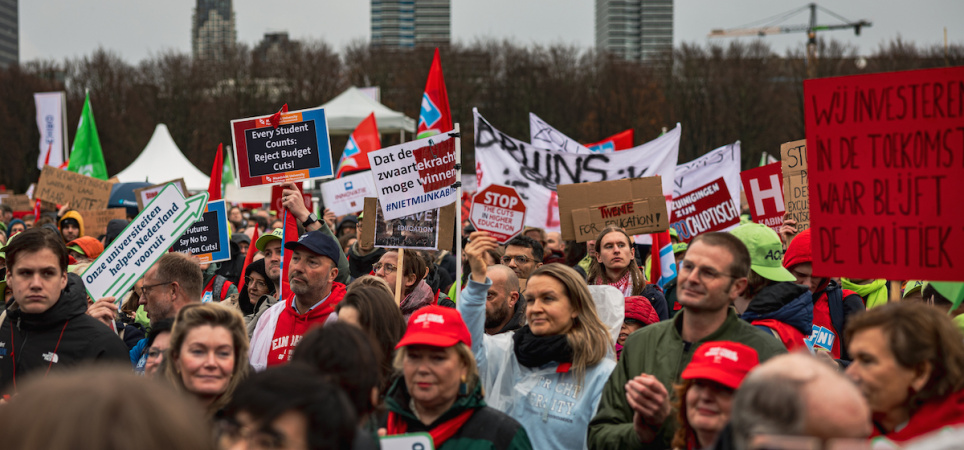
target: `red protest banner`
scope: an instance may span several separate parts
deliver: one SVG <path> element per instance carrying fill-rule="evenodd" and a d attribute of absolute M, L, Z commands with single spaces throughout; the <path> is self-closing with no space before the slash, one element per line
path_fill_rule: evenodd
<path fill-rule="evenodd" d="M 723 230 L 740 222 L 740 212 L 728 190 L 722 177 L 673 199 L 670 226 L 676 230 L 680 239 L 687 243 L 700 233 Z"/>
<path fill-rule="evenodd" d="M 741 172 L 741 179 L 744 191 L 746 195 L 753 221 L 770 227 L 777 233 L 782 224 L 785 207 L 783 195 L 782 168 L 781 162 L 775 162 L 770 164 Z"/>
<path fill-rule="evenodd" d="M 960 208 L 956 195 L 964 191 L 964 67 L 955 67 L 809 80 L 804 82 L 805 121 L 809 167 L 810 215 L 813 238 L 813 274 L 821 276 L 964 281 L 964 227 L 964 208 Z"/>
<path fill-rule="evenodd" d="M 271 209 L 276 212 L 278 218 L 282 217 L 283 206 L 282 205 L 282 197 L 283 187 L 280 185 L 272 185 L 271 202 Z M 313 211 L 313 199 L 311 194 L 302 193 L 303 200 L 306 208 L 310 211 Z M 300 191 L 300 183 L 296 183 L 299 187 Z"/>

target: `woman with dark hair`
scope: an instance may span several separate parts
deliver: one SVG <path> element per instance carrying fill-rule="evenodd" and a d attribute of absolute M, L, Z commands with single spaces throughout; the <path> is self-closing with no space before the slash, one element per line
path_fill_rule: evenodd
<path fill-rule="evenodd" d="M 274 284 L 267 275 L 265 265 L 265 260 L 261 259 L 256 261 L 251 262 L 245 270 L 244 276 L 245 280 L 243 292 L 240 292 L 238 298 L 238 305 L 244 316 L 249 316 L 259 309 L 258 307 L 266 301 L 265 296 L 275 296 L 275 291 Z"/>
<path fill-rule="evenodd" d="M 852 361 L 845 373 L 855 381 L 867 400 L 872 413 L 874 432 L 870 439 L 901 444 L 915 438 L 946 428 L 964 428 L 964 339 L 949 317 L 936 308 L 911 302 L 897 302 L 876 307 L 851 318 L 845 332 Z"/>
<path fill-rule="evenodd" d="M 589 285 L 603 285 L 607 284 L 615 287 L 626 296 L 640 295 L 647 282 L 635 259 L 635 250 L 632 238 L 626 231 L 618 227 L 611 226 L 604 229 L 597 237 L 595 241 L 595 255 L 591 260 L 587 277 Z"/>
<path fill-rule="evenodd" d="M 401 273 L 402 279 L 401 283 L 402 291 L 399 306 L 405 320 L 409 318 L 411 314 L 421 308 L 436 303 L 435 293 L 425 280 L 428 270 L 423 258 L 414 252 L 406 253 L 404 259 L 404 268 L 398 268 L 398 249 L 389 249 L 373 267 L 374 275 L 385 280 L 395 294 L 397 278 Z"/>
<path fill-rule="evenodd" d="M 405 332 L 405 322 L 397 305 L 385 289 L 374 286 L 360 286 L 350 288 L 342 300 L 336 307 L 336 311 L 339 321 L 357 326 L 373 338 L 382 357 L 379 362 L 379 369 L 380 377 L 379 392 L 384 395 L 393 380 L 392 359 L 395 347 Z"/>

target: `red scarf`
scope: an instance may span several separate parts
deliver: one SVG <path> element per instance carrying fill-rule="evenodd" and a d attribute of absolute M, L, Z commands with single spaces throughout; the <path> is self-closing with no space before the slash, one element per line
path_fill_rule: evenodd
<path fill-rule="evenodd" d="M 279 314 L 267 360 L 268 367 L 285 363 L 290 359 L 293 350 L 303 336 L 311 327 L 323 325 L 345 294 L 345 285 L 333 281 L 331 293 L 325 301 L 311 310 L 303 314 L 297 313 L 292 305 L 296 301 L 293 297 L 285 301 L 284 310 Z"/>
<path fill-rule="evenodd" d="M 614 287 L 624 294 L 624 296 L 633 296 L 633 285 L 631 281 L 631 271 L 628 267 L 625 273 L 618 281 L 610 283 L 604 283 L 603 280 L 602 275 L 598 276 L 593 284 L 596 285 L 603 285 L 607 284 Z"/>
<path fill-rule="evenodd" d="M 897 443 L 901 443 L 942 429 L 946 427 L 961 426 L 964 422 L 964 389 L 949 394 L 943 398 L 933 400 L 924 404 L 910 418 L 906 425 L 898 431 L 893 431 L 883 436 L 889 440 Z M 881 435 L 879 428 L 875 427 L 872 439 Z"/>
<path fill-rule="evenodd" d="M 453 418 L 439 424 L 429 431 L 434 443 L 434 448 L 438 449 L 464 425 L 474 413 L 476 409 L 472 408 L 465 411 Z M 404 418 L 394 412 L 389 412 L 387 427 L 387 435 L 405 434 L 408 428 L 408 424 Z"/>

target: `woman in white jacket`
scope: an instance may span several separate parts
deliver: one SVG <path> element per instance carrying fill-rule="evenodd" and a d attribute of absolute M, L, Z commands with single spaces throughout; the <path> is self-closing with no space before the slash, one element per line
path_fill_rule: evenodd
<path fill-rule="evenodd" d="M 602 389 L 615 365 L 612 339 L 597 313 L 592 299 L 584 281 L 572 268 L 559 264 L 551 264 L 540 267 L 529 277 L 525 293 L 527 325 L 516 331 L 492 336 L 486 335 L 484 331 L 486 298 L 492 283 L 486 276 L 485 252 L 498 246 L 497 242 L 484 231 L 471 234 L 465 253 L 472 270 L 471 277 L 457 305 L 472 336 L 472 349 L 477 361 L 488 405 L 506 413 L 524 425 L 534 448 L 577 449 L 586 447 L 586 431 L 600 399 Z"/>

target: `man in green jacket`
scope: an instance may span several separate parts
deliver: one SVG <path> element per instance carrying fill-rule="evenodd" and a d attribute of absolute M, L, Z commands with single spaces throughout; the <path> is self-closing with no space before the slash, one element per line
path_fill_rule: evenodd
<path fill-rule="evenodd" d="M 761 362 L 786 351 L 781 342 L 772 336 L 739 319 L 731 304 L 745 288 L 750 267 L 750 256 L 744 244 L 737 238 L 727 233 L 714 233 L 699 234 L 691 243 L 685 257 L 679 265 L 678 283 L 678 300 L 683 309 L 673 319 L 645 327 L 629 336 L 619 361 L 603 391 L 596 415 L 590 423 L 588 434 L 588 447 L 599 449 L 660 449 L 667 448 L 678 425 L 671 407 L 671 393 L 696 348 L 704 342 L 725 340 L 743 343 L 757 350 Z"/>

